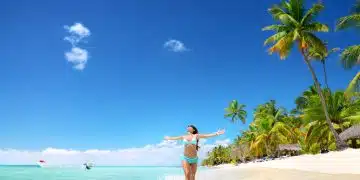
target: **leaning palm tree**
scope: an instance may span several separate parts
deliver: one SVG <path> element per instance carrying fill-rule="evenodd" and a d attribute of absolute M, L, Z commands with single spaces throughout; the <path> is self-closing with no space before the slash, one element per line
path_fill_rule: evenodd
<path fill-rule="evenodd" d="M 327 48 L 323 41 L 316 36 L 315 33 L 320 32 L 328 32 L 329 30 L 327 25 L 315 21 L 315 17 L 319 14 L 324 7 L 321 3 L 314 4 L 310 9 L 306 11 L 302 0 L 287 0 L 278 5 L 275 5 L 269 9 L 269 12 L 278 23 L 278 24 L 271 25 L 263 28 L 263 30 L 270 30 L 275 31 L 275 34 L 268 38 L 264 43 L 265 45 L 272 44 L 272 45 L 269 49 L 269 53 L 279 53 L 281 59 L 285 59 L 290 52 L 294 44 L 297 44 L 306 64 L 310 71 L 316 87 L 319 96 L 321 100 L 322 107 L 325 113 L 326 121 L 336 140 L 336 145 L 338 150 L 347 148 L 347 144 L 343 141 L 341 139 L 331 123 L 327 110 L 325 99 L 317 77 L 311 63 L 311 58 L 309 54 L 309 48 L 313 48 L 320 52 L 327 52 Z"/>
<path fill-rule="evenodd" d="M 330 55 L 340 50 L 339 48 L 333 48 L 327 52 L 321 52 L 316 50 L 318 49 L 314 48 L 309 48 L 309 55 L 311 59 L 314 59 L 321 62 L 323 67 L 324 79 L 325 85 L 328 90 L 329 88 L 327 75 L 326 66 L 326 61 Z"/>
<path fill-rule="evenodd" d="M 230 118 L 231 122 L 235 123 L 237 120 L 241 120 L 243 124 L 244 122 L 245 124 L 247 113 L 244 109 L 246 106 L 242 104 L 239 104 L 237 100 L 233 100 L 229 105 L 226 109 L 225 107 L 225 113 L 224 117 L 226 118 Z"/>
<path fill-rule="evenodd" d="M 357 1 L 350 15 L 341 18 L 337 21 L 336 30 L 342 30 L 350 28 L 358 28 L 360 24 L 360 0 L 357 0 Z M 341 54 L 341 58 L 344 68 L 349 69 L 356 65 L 360 63 L 360 45 L 354 45 L 345 49 Z"/>

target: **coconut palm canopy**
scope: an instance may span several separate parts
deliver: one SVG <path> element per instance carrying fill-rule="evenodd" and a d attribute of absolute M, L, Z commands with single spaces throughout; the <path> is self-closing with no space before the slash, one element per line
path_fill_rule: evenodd
<path fill-rule="evenodd" d="M 326 44 L 313 33 L 320 32 L 328 32 L 329 30 L 328 26 L 319 22 L 316 22 L 315 19 L 322 10 L 323 10 L 324 6 L 319 3 L 314 4 L 309 10 L 306 10 L 302 0 L 290 0 L 288 1 L 282 1 L 282 3 L 278 5 L 274 5 L 273 7 L 269 9 L 269 12 L 278 23 L 273 25 L 267 26 L 263 28 L 264 31 L 268 31 L 270 30 L 275 32 L 275 34 L 265 40 L 264 44 L 267 45 L 272 44 L 269 50 L 270 55 L 275 52 L 279 54 L 281 59 L 285 59 L 289 54 L 295 42 L 302 51 L 310 47 L 317 50 L 317 52 L 321 52 L 323 54 L 327 52 Z"/>
<path fill-rule="evenodd" d="M 337 21 L 336 30 L 344 30 L 350 28 L 359 28 L 360 22 L 360 1 L 358 0 L 355 4 L 351 12 L 351 14 L 346 16 L 342 17 Z M 341 57 L 342 63 L 344 68 L 349 69 L 355 66 L 355 65 L 359 65 L 360 61 L 360 45 L 354 45 L 347 48 L 342 52 Z"/>
<path fill-rule="evenodd" d="M 225 112 L 226 112 L 224 116 L 226 118 L 230 118 L 231 122 L 236 122 L 237 120 L 241 120 L 242 123 L 245 123 L 246 119 L 247 113 L 244 109 L 246 106 L 242 104 L 239 104 L 237 100 L 233 100 L 229 105 L 226 109 L 225 107 Z"/>

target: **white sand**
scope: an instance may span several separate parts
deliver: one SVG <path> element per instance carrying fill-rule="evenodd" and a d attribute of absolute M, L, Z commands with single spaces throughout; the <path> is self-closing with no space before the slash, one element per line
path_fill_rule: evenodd
<path fill-rule="evenodd" d="M 360 150 L 349 149 L 339 152 L 330 152 L 326 154 L 310 155 L 304 155 L 278 160 L 274 160 L 263 162 L 240 164 L 238 166 L 228 165 L 222 165 L 199 172 L 197 176 L 197 180 L 223 180 L 221 179 L 230 180 L 273 180 L 287 179 L 296 180 L 319 180 L 323 179 L 332 180 L 350 180 L 355 179 L 360 180 Z M 173 179 L 184 179 L 184 177 L 176 177 L 170 178 L 169 176 L 168 180 Z"/>
<path fill-rule="evenodd" d="M 254 163 L 240 164 L 236 167 L 237 166 L 221 165 L 224 167 L 219 169 L 228 168 L 268 168 L 289 169 L 316 172 L 332 174 L 360 174 L 360 149 L 348 149 L 343 151 L 337 152 L 330 152 L 325 154 L 309 155 L 305 155 L 290 157 L 284 159 L 274 160 L 263 162 Z"/>

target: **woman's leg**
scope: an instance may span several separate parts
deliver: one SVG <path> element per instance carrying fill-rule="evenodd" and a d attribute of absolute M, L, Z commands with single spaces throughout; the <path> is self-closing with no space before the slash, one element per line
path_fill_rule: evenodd
<path fill-rule="evenodd" d="M 185 176 L 185 180 L 191 180 L 191 173 L 190 170 L 191 172 L 190 165 L 187 161 L 183 160 L 182 163 L 184 174 Z"/>
<path fill-rule="evenodd" d="M 195 180 L 195 176 L 197 171 L 197 163 L 193 163 L 195 164 L 190 164 L 190 170 L 191 176 L 190 180 Z"/>

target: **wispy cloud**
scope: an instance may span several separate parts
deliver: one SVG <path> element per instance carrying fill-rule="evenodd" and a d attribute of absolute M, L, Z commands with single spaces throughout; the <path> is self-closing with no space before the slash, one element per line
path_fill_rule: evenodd
<path fill-rule="evenodd" d="M 46 160 L 49 165 L 78 165 L 83 163 L 86 161 L 91 161 L 98 165 L 178 165 L 180 161 L 180 155 L 183 154 L 183 145 L 182 145 L 175 141 L 164 141 L 157 144 L 145 145 L 147 146 L 136 148 L 132 148 L 113 150 L 105 150 L 93 149 L 82 151 L 67 149 L 48 148 L 42 151 L 7 150 L 0 150 L 0 164 L 34 164 L 40 159 Z M 219 141 L 213 144 L 208 144 L 204 141 L 200 141 L 199 158 L 202 159 L 207 156 L 207 152 L 214 148 L 217 144 L 229 145 L 223 142 L 231 142 L 227 140 Z"/>
<path fill-rule="evenodd" d="M 72 47 L 71 51 L 69 51 L 65 52 L 65 58 L 70 62 L 73 64 L 74 69 L 81 70 L 83 70 L 89 58 L 88 51 L 85 49 L 79 47 L 79 44 L 82 43 L 86 42 L 85 39 L 91 35 L 91 33 L 89 29 L 82 24 L 80 23 L 75 23 L 71 26 L 65 25 L 64 28 L 67 32 L 69 36 L 65 36 L 64 40 L 68 42 L 72 45 Z"/>
<path fill-rule="evenodd" d="M 169 40 L 164 43 L 164 48 L 170 51 L 177 52 L 183 52 L 188 50 L 188 49 L 184 44 L 184 43 L 178 40 L 172 39 Z"/>

